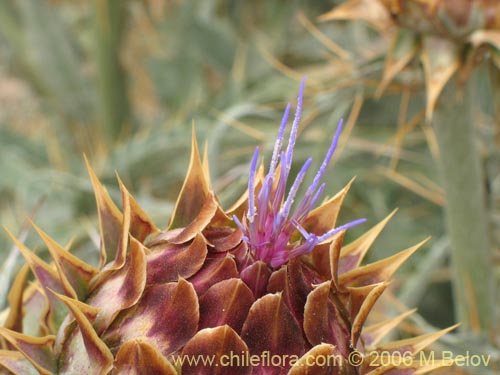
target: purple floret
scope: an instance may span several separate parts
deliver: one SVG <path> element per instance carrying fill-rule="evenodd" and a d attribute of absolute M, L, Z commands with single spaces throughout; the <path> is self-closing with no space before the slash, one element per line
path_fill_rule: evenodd
<path fill-rule="evenodd" d="M 251 162 L 248 186 L 248 212 L 242 223 L 235 215 L 234 220 L 243 232 L 243 239 L 247 244 L 255 260 L 261 260 L 276 268 L 282 265 L 292 258 L 308 253 L 318 244 L 327 240 L 336 234 L 366 221 L 365 219 L 358 219 L 333 229 L 319 236 L 306 231 L 302 225 L 324 191 L 325 185 L 321 180 L 334 153 L 342 130 L 342 120 L 340 121 L 327 153 L 311 184 L 293 212 L 292 207 L 299 189 L 312 163 L 312 159 L 307 159 L 297 175 L 286 197 L 285 196 L 288 177 L 291 169 L 293 154 L 301 113 L 305 79 L 303 79 L 300 86 L 295 115 L 286 151 L 282 151 L 285 130 L 290 110 L 290 103 L 286 107 L 274 146 L 268 173 L 264 178 L 259 193 L 255 197 L 255 190 L 259 153 L 259 147 L 256 148 Z M 302 243 L 290 245 L 290 237 L 297 231 L 304 237 Z"/>

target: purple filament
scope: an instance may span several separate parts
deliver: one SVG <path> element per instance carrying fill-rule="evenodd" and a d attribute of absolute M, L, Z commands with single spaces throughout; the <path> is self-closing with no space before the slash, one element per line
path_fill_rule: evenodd
<path fill-rule="evenodd" d="M 297 175 L 285 199 L 286 187 L 292 163 L 293 154 L 302 108 L 305 77 L 301 83 L 294 117 L 286 151 L 282 151 L 284 135 L 290 111 L 290 103 L 286 107 L 274 146 L 268 173 L 264 178 L 259 193 L 255 196 L 259 151 L 257 147 L 252 158 L 248 186 L 248 212 L 242 223 L 235 215 L 233 218 L 238 227 L 243 231 L 243 240 L 247 243 L 254 258 L 265 262 L 276 268 L 282 265 L 292 258 L 308 253 L 317 245 L 329 239 L 338 233 L 365 222 L 365 219 L 359 219 L 332 229 L 321 235 L 307 232 L 302 225 L 310 212 L 323 193 L 325 185 L 321 180 L 336 149 L 342 128 L 342 120 L 340 121 L 327 153 L 311 184 L 291 215 L 292 207 L 299 189 L 312 163 L 312 159 L 307 159 Z M 304 240 L 297 244 L 290 244 L 290 239 L 297 230 L 302 236 Z"/>

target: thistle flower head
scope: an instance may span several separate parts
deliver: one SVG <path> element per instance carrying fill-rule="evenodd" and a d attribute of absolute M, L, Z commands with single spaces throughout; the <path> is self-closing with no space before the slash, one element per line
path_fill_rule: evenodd
<path fill-rule="evenodd" d="M 392 375 L 423 374 L 442 365 L 414 363 L 394 366 L 371 361 L 373 352 L 379 358 L 388 353 L 416 354 L 453 328 L 388 343 L 381 343 L 382 337 L 412 312 L 365 327 L 370 311 L 386 288 L 393 273 L 423 242 L 385 259 L 361 266 L 362 259 L 392 214 L 350 244 L 343 245 L 343 234 L 330 239 L 335 233 L 361 222 L 357 220 L 332 230 L 349 185 L 321 206 L 312 210 L 324 190 L 321 179 L 334 151 L 340 132 L 340 125 L 322 165 L 293 211 L 293 201 L 312 161 L 306 161 L 286 195 L 286 188 L 298 126 L 303 89 L 302 83 L 297 111 L 286 150 L 281 150 L 289 110 L 288 106 L 279 132 L 268 173 L 261 181 L 257 176 L 258 149 L 252 159 L 248 198 L 244 196 L 228 211 L 224 211 L 210 187 L 208 164 L 201 160 L 194 136 L 189 169 L 168 229 L 158 229 L 119 180 L 123 209 L 117 207 L 88 164 L 89 172 L 95 193 L 99 217 L 101 261 L 97 267 L 83 262 L 33 224 L 53 259 L 53 265 L 48 264 L 8 231 L 27 262 L 15 279 L 9 299 L 8 316 L 0 327 L 0 374 L 27 375 L 120 374 L 198 375 L 202 374 L 243 375 L 369 374 Z M 367 359 L 362 363 L 351 363 L 352 353 Z M 242 219 L 234 218 L 244 233 L 235 228 L 230 216 L 235 213 Z M 320 364 L 324 358 L 335 358 L 335 362 L 326 366 Z M 36 280 L 28 286 L 29 267 Z M 265 360 L 266 354 L 280 362 Z M 246 358 L 263 358 L 256 362 Z"/>
<path fill-rule="evenodd" d="M 286 107 L 275 143 L 268 172 L 264 178 L 260 190 L 256 192 L 257 178 L 257 168 L 259 156 L 259 147 L 255 151 L 251 162 L 248 186 L 248 211 L 243 223 L 236 216 L 232 216 L 244 234 L 243 239 L 248 245 L 255 259 L 263 261 L 275 268 L 281 266 L 290 259 L 310 252 L 315 246 L 340 232 L 365 221 L 365 219 L 359 219 L 332 229 L 320 235 L 308 232 L 302 225 L 305 220 L 323 193 L 325 185 L 321 180 L 335 151 L 342 128 L 342 119 L 339 123 L 337 129 L 324 159 L 311 184 L 307 189 L 304 195 L 292 211 L 299 189 L 312 163 L 312 158 L 307 158 L 286 195 L 286 189 L 291 169 L 294 148 L 296 140 L 301 113 L 305 78 L 301 83 L 297 102 L 297 106 L 286 150 L 282 151 L 285 131 L 288 121 L 290 110 L 290 103 Z M 292 235 L 297 231 L 304 237 L 302 241 L 291 243 Z"/>

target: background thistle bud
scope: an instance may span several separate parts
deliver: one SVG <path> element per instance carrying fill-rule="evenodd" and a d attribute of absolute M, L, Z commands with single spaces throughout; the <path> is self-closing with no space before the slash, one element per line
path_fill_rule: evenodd
<path fill-rule="evenodd" d="M 381 0 L 381 2 L 391 14 L 393 20 L 400 26 L 410 29 L 418 33 L 427 34 L 432 34 L 449 37 L 454 39 L 458 38 L 462 38 L 474 31 L 481 29 L 498 29 L 500 26 L 500 7 L 498 2 L 489 0 L 455 0 L 422 1 L 408 0 L 399 1 L 395 0 Z"/>

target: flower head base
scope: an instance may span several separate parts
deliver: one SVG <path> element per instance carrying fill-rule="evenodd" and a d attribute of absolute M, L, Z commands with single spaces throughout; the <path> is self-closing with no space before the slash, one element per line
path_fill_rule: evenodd
<path fill-rule="evenodd" d="M 321 179 L 335 151 L 342 128 L 342 121 L 340 121 L 327 153 L 311 184 L 292 213 L 292 206 L 296 198 L 297 193 L 312 162 L 311 158 L 306 160 L 296 177 L 286 197 L 285 196 L 287 183 L 291 168 L 295 143 L 301 114 L 304 85 L 304 79 L 301 84 L 297 102 L 297 106 L 286 151 L 282 151 L 284 135 L 290 111 L 290 103 L 286 107 L 272 154 L 269 170 L 263 180 L 260 190 L 256 193 L 257 166 L 259 155 L 259 148 L 257 147 L 252 158 L 248 186 L 248 212 L 242 223 L 236 216 L 232 217 L 244 233 L 243 239 L 248 245 L 255 259 L 263 261 L 275 268 L 285 264 L 288 260 L 310 252 L 315 246 L 342 231 L 366 221 L 359 219 L 332 229 L 321 235 L 307 232 L 302 225 L 324 191 L 325 184 L 321 183 Z M 292 236 L 298 230 L 304 239 L 300 242 L 290 243 Z"/>

